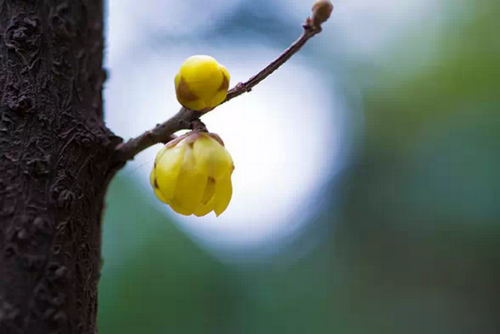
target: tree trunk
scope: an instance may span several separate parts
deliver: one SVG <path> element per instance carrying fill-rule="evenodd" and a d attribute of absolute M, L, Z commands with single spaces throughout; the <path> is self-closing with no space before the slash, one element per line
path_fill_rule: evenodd
<path fill-rule="evenodd" d="M 97 291 L 101 259 L 101 221 L 106 188 L 115 171 L 121 166 L 113 152 L 120 139 L 112 134 L 103 124 L 102 91 L 105 74 L 102 68 L 103 46 L 103 0 L 0 0 L 0 334 L 96 333 Z"/>

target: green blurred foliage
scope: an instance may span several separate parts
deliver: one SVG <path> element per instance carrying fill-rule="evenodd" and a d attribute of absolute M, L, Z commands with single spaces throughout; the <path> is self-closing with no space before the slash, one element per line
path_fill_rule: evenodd
<path fill-rule="evenodd" d="M 332 76 L 341 67 L 352 69 L 352 76 L 342 76 L 345 87 L 357 86 L 362 81 L 362 109 L 353 111 L 364 116 L 363 130 L 355 134 L 359 147 L 350 166 L 326 188 L 331 201 L 315 218 L 309 230 L 286 251 L 290 254 L 301 244 L 318 244 L 307 256 L 290 261 L 285 254 L 260 265 L 231 267 L 220 263 L 194 244 L 128 182 L 123 176 L 115 180 L 110 191 L 104 238 L 105 264 L 100 292 L 100 333 L 246 333 L 250 334 L 287 333 L 500 333 L 500 140 L 500 7 L 496 0 L 484 0 L 458 12 L 450 9 L 450 18 L 441 31 L 414 32 L 386 57 L 389 65 L 377 66 L 366 59 L 346 60 L 332 65 Z M 422 61 L 419 50 L 430 38 L 429 33 L 436 34 L 432 57 Z M 332 56 L 324 53 L 314 55 L 327 64 Z"/>
<path fill-rule="evenodd" d="M 184 333 L 225 333 L 224 328 L 232 324 L 235 307 L 233 303 L 234 297 L 238 292 L 228 269 L 207 255 L 191 241 L 170 221 L 152 205 L 151 198 L 146 198 L 121 176 L 113 182 L 108 196 L 111 202 L 106 213 L 106 225 L 104 229 L 104 273 L 100 286 L 100 333 L 163 333 L 180 331 Z"/>

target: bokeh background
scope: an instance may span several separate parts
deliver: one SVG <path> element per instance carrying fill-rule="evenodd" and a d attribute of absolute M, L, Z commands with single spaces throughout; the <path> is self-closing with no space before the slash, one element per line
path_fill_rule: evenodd
<path fill-rule="evenodd" d="M 237 334 L 298 333 L 500 333 L 500 3 L 496 0 L 337 0 L 332 18 L 325 24 L 323 33 L 311 40 L 301 52 L 255 90 L 224 105 L 203 119 L 210 130 L 222 136 L 236 164 L 233 201 L 222 217 L 188 218 L 176 215 L 154 197 L 147 179 L 159 146 L 152 147 L 127 165 L 113 182 L 108 195 L 103 238 L 104 265 L 100 287 L 99 321 L 101 334 L 226 333 Z M 173 77 L 184 59 L 194 54 L 211 54 L 230 70 L 233 85 L 254 75 L 293 41 L 301 33 L 301 23 L 309 14 L 312 0 L 141 0 L 109 0 L 107 7 L 107 48 L 106 63 L 110 76 L 105 89 L 106 120 L 111 129 L 128 140 L 172 115 L 180 108 L 174 96 Z"/>

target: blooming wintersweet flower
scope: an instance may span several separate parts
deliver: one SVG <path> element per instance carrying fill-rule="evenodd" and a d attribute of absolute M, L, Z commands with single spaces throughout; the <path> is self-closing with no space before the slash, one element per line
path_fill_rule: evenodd
<path fill-rule="evenodd" d="M 214 58 L 204 55 L 197 55 L 188 58 L 183 64 L 175 78 L 175 88 L 177 98 L 180 104 L 186 108 L 197 111 L 209 110 L 214 108 L 225 100 L 229 88 L 230 76 L 226 68 L 218 63 Z"/>
<path fill-rule="evenodd" d="M 232 158 L 219 137 L 214 134 L 193 131 L 168 143 L 158 152 L 151 175 L 150 180 L 156 195 L 161 201 L 170 205 L 175 212 L 188 216 L 193 214 L 200 217 L 206 215 L 212 211 L 218 216 L 224 212 L 228 206 L 232 196 L 232 189 L 231 176 L 234 169 Z"/>

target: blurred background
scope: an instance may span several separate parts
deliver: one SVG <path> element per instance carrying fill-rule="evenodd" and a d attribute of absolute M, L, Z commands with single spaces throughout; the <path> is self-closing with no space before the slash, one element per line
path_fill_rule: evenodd
<path fill-rule="evenodd" d="M 311 40 L 300 53 L 252 92 L 225 104 L 203 119 L 209 129 L 223 137 L 237 167 L 233 175 L 234 197 L 228 209 L 221 217 L 188 218 L 176 215 L 153 196 L 148 178 L 158 146 L 151 147 L 127 165 L 113 182 L 108 195 L 103 240 L 104 265 L 101 282 L 99 312 L 100 333 L 184 333 L 274 334 L 279 333 L 500 333 L 500 3 L 496 0 L 338 0 L 323 33 Z M 231 72 L 232 86 L 258 72 L 301 34 L 301 23 L 309 15 L 312 0 L 141 0 L 107 0 L 107 66 L 110 76 L 105 89 L 106 121 L 111 129 L 126 139 L 136 136 L 177 112 L 173 78 L 185 58 L 195 54 L 210 54 Z"/>

